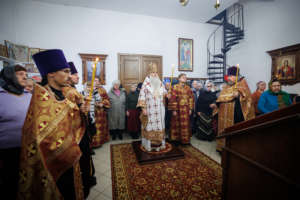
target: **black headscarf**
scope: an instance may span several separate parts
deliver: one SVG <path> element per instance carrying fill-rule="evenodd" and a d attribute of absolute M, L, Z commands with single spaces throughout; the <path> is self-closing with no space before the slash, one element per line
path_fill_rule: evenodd
<path fill-rule="evenodd" d="M 18 66 L 20 65 L 16 65 L 14 66 L 8 66 L 3 68 L 0 73 L 0 87 L 1 87 L 7 91 L 14 94 L 19 95 L 23 94 L 24 90 L 24 86 L 23 88 L 19 83 L 15 74 L 16 68 L 17 67 L 22 68 L 24 67 Z M 26 71 L 25 68 L 24 69 L 24 71 Z"/>

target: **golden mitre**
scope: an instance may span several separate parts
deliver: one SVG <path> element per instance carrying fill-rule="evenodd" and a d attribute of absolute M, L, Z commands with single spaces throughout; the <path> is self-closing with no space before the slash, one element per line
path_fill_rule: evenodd
<path fill-rule="evenodd" d="M 148 73 L 158 73 L 158 68 L 156 63 L 153 63 L 151 62 L 148 67 Z"/>

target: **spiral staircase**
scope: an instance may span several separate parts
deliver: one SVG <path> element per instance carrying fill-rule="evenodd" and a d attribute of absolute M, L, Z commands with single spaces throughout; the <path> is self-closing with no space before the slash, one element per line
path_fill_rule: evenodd
<path fill-rule="evenodd" d="M 230 7 L 220 13 L 207 22 L 208 23 L 218 25 L 214 32 L 209 36 L 207 43 L 207 47 L 208 65 L 207 72 L 208 78 L 216 84 L 220 84 L 224 82 L 224 77 L 226 73 L 227 64 L 226 57 L 227 59 L 227 54 L 234 46 L 239 44 L 242 39 L 243 41 L 244 35 L 244 28 L 243 5 L 236 3 Z"/>

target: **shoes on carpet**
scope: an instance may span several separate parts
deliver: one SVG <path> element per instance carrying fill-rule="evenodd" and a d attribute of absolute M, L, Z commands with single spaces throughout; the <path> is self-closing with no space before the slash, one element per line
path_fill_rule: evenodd
<path fill-rule="evenodd" d="M 119 134 L 118 136 L 120 140 L 123 140 L 123 138 L 122 134 Z"/>

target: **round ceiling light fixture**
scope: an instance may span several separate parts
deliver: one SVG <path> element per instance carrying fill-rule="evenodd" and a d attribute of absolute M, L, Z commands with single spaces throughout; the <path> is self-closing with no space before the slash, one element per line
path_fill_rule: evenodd
<path fill-rule="evenodd" d="M 189 0 L 179 0 L 179 1 L 182 6 L 186 6 L 188 4 Z"/>

